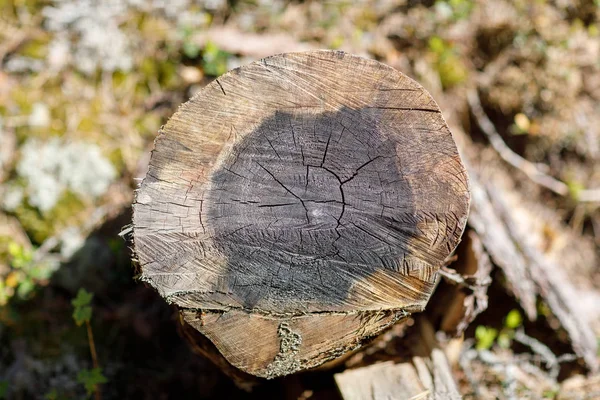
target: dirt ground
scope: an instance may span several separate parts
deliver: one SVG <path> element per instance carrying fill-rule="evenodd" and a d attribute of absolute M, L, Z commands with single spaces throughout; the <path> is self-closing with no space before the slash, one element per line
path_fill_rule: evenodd
<path fill-rule="evenodd" d="M 322 48 L 342 50 L 385 62 L 420 82 L 439 102 L 445 117 L 466 133 L 484 162 L 506 172 L 512 184 L 501 190 L 522 194 L 534 206 L 526 207 L 536 228 L 535 244 L 566 271 L 576 293 L 577 309 L 598 339 L 600 335 L 600 3 L 596 0 L 300 1 L 141 0 L 0 0 L 0 399 L 58 399 L 90 397 L 80 372 L 93 369 L 86 327 L 75 324 L 71 302 L 81 288 L 93 293 L 91 323 L 103 382 L 100 387 L 102 399 L 237 398 L 340 399 L 333 376 L 348 367 L 400 357 L 407 345 L 391 331 L 361 356 L 333 369 L 268 381 L 249 394 L 239 389 L 211 363 L 192 353 L 178 332 L 178 313 L 152 290 L 136 280 L 130 252 L 119 232 L 130 223 L 133 194 L 146 169 L 156 132 L 178 106 L 216 77 L 233 68 L 275 53 Z M 527 308 L 502 268 L 494 267 L 487 295 L 488 306 L 457 339 L 447 338 L 445 350 L 464 398 L 600 399 L 600 379 L 579 356 L 567 329 L 552 315 L 542 293 L 532 301 L 538 318 L 528 319 Z M 557 365 L 550 365 L 533 344 L 517 340 L 520 331 L 552 353 Z M 487 133 L 481 118 L 488 118 L 496 133 Z M 474 92 L 481 107 L 468 102 Z"/>

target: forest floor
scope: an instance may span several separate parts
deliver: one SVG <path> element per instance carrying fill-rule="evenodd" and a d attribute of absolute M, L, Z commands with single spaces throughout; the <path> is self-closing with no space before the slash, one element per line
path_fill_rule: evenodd
<path fill-rule="evenodd" d="M 113 0 L 0 0 L 0 398 L 86 398 L 86 386 L 101 383 L 102 398 L 257 398 L 326 399 L 339 397 L 333 376 L 350 365 L 269 381 L 250 394 L 238 389 L 209 362 L 191 352 L 179 334 L 177 312 L 149 288 L 136 281 L 129 248 L 118 232 L 130 223 L 133 193 L 145 171 L 156 133 L 178 106 L 216 77 L 233 68 L 275 53 L 321 48 L 342 50 L 383 61 L 417 80 L 438 99 L 445 117 L 459 125 L 484 156 L 488 151 L 519 162 L 501 165 L 515 181 L 514 191 L 524 194 L 529 202 L 541 204 L 539 247 L 561 265 L 567 264 L 579 311 L 600 339 L 600 191 L 600 122 L 600 4 L 593 0 L 500 0 L 264 1 L 187 0 L 165 1 Z M 458 339 L 449 340 L 446 353 L 465 398 L 600 398 L 600 375 L 586 375 L 588 367 L 574 355 L 569 336 L 549 314 L 542 298 L 536 299 L 537 319 L 532 320 L 497 267 L 487 294 L 488 306 Z M 93 294 L 90 320 L 100 371 L 86 375 L 80 371 L 94 371 L 87 330 L 74 322 L 72 301 L 81 288 Z M 524 331 L 551 352 L 560 364 L 548 365 L 533 348 L 518 341 L 514 333 Z M 490 137 L 481 126 L 483 117 L 488 116 L 498 134 L 493 139 L 508 146 L 490 146 Z M 402 345 L 388 338 L 387 343 L 364 356 L 370 363 L 383 358 L 381 349 Z M 483 113 L 468 105 L 468 93 L 476 93 Z M 527 168 L 532 165 L 547 179 L 534 183 Z"/>

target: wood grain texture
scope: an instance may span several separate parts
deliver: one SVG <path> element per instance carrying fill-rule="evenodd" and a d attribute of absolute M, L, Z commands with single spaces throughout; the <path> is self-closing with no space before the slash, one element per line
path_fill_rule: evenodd
<path fill-rule="evenodd" d="M 411 312 L 423 310 L 434 287 L 437 269 L 458 244 L 465 225 L 470 201 L 467 176 L 450 132 L 435 102 L 421 86 L 398 71 L 375 61 L 330 50 L 276 55 L 232 71 L 214 81 L 176 112 L 157 137 L 147 175 L 138 191 L 134 208 L 134 243 L 144 279 L 168 301 L 180 306 L 186 321 L 208 337 L 233 365 L 256 376 L 274 377 L 313 367 L 352 349 Z"/>
<path fill-rule="evenodd" d="M 411 337 L 405 338 L 411 344 L 408 354 L 395 360 L 371 365 L 355 369 L 349 369 L 334 375 L 336 384 L 344 400 L 458 400 L 462 398 L 453 377 L 452 370 L 444 352 L 438 345 L 435 329 L 427 316 L 422 315 L 416 318 L 416 328 Z"/>
<path fill-rule="evenodd" d="M 404 362 L 396 364 L 390 361 L 376 364 L 361 368 L 348 370 L 335 375 L 335 381 L 344 400 L 458 400 L 462 399 L 452 375 L 452 371 L 442 350 L 434 349 L 430 357 L 414 357 L 412 361 Z"/>

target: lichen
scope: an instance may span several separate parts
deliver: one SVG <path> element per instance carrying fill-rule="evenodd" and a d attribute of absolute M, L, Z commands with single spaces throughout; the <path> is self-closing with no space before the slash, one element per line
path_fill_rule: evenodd
<path fill-rule="evenodd" d="M 106 71 L 122 70 L 127 71 L 131 69 L 133 64 L 131 44 L 124 32 L 119 29 L 118 17 L 126 13 L 128 6 L 126 2 L 116 1 L 97 2 L 92 0 L 54 2 L 55 6 L 48 6 L 43 9 L 43 14 L 46 19 L 46 25 L 49 30 L 57 33 L 56 38 L 57 43 L 51 44 L 51 50 L 67 54 L 65 50 L 68 46 L 71 50 L 73 66 L 82 72 L 91 75 L 99 68 Z M 71 31 L 77 33 L 77 39 L 71 42 L 61 32 Z"/>
<path fill-rule="evenodd" d="M 96 198 L 104 194 L 117 175 L 113 166 L 101 153 L 99 148 L 95 145 L 81 142 L 67 143 L 57 138 L 44 142 L 34 139 L 27 141 L 22 149 L 22 154 L 17 166 L 18 175 L 27 181 L 26 192 L 29 204 L 46 213 L 54 208 L 61 196 L 68 190 L 81 197 Z"/>
<path fill-rule="evenodd" d="M 280 339 L 280 348 L 278 353 L 272 362 L 267 367 L 264 376 L 268 379 L 274 378 L 279 376 L 291 374 L 301 369 L 302 367 L 301 363 L 297 356 L 300 347 L 302 343 L 302 338 L 300 334 L 292 330 L 288 323 L 284 322 L 278 326 L 277 334 Z"/>

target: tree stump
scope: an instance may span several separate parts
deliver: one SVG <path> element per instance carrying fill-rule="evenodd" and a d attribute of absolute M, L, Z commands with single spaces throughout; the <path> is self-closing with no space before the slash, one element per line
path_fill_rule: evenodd
<path fill-rule="evenodd" d="M 468 179 L 452 136 L 435 101 L 419 84 L 385 64 L 340 52 L 313 51 L 272 56 L 232 71 L 213 81 L 175 113 L 157 137 L 147 174 L 135 196 L 133 233 L 134 247 L 141 270 L 141 279 L 155 288 L 166 301 L 177 305 L 187 323 L 211 340 L 223 356 L 234 366 L 256 376 L 271 378 L 314 367 L 354 349 L 409 314 L 423 310 L 434 288 L 438 269 L 458 243 L 465 226 L 469 205 Z"/>

